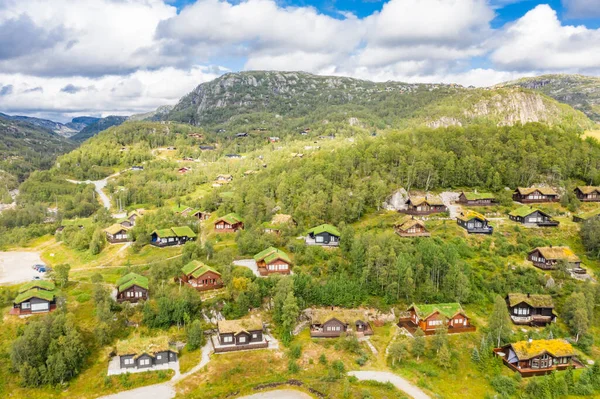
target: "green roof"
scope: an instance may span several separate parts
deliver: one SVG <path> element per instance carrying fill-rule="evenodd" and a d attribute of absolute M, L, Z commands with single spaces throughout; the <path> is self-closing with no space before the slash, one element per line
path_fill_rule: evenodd
<path fill-rule="evenodd" d="M 117 342 L 116 347 L 116 352 L 118 356 L 129 355 L 136 355 L 135 358 L 139 357 L 145 353 L 153 356 L 157 353 L 170 350 L 176 353 L 178 352 L 175 346 L 171 346 L 169 343 L 168 337 L 164 336 L 157 337 L 134 337 L 127 340 Z"/>
<path fill-rule="evenodd" d="M 254 260 L 258 262 L 263 261 L 268 264 L 277 259 L 281 259 L 289 263 L 291 263 L 289 256 L 284 252 L 274 247 L 269 247 L 254 256 Z"/>
<path fill-rule="evenodd" d="M 469 210 L 469 211 L 460 214 L 457 218 L 463 221 L 468 221 L 474 219 L 478 219 L 485 222 L 487 220 L 484 215 L 481 214 L 477 212 Z"/>
<path fill-rule="evenodd" d="M 595 217 L 600 216 L 600 208 L 595 210 L 594 210 L 578 214 L 576 217 L 582 220 L 587 220 Z"/>
<path fill-rule="evenodd" d="M 511 344 L 510 344 L 519 360 L 526 360 L 543 354 L 547 352 L 556 357 L 572 356 L 576 354 L 570 343 L 562 339 L 552 339 L 548 340 L 543 340 L 521 341 Z"/>
<path fill-rule="evenodd" d="M 234 213 L 230 213 L 226 215 L 221 217 L 216 221 L 224 221 L 229 224 L 233 225 L 234 224 L 243 222 L 243 220 L 238 214 Z"/>
<path fill-rule="evenodd" d="M 19 288 L 18 293 L 22 293 L 34 288 L 38 288 L 50 291 L 55 289 L 55 285 L 52 281 L 42 280 L 35 280 L 27 283 L 20 287 Z"/>
<path fill-rule="evenodd" d="M 174 205 L 172 208 L 173 211 L 177 213 L 179 213 L 190 208 L 189 206 L 185 205 Z"/>
<path fill-rule="evenodd" d="M 103 230 L 107 233 L 111 235 L 114 235 L 120 232 L 121 231 L 127 231 L 127 229 L 125 227 L 118 223 L 116 223 L 105 229 Z"/>
<path fill-rule="evenodd" d="M 168 228 L 169 229 L 160 229 L 153 231 L 154 234 L 155 232 L 158 236 L 163 238 L 168 237 L 172 237 L 176 236 L 172 229 Z"/>
<path fill-rule="evenodd" d="M 451 318 L 458 313 L 464 313 L 463 309 L 459 303 L 442 303 L 440 304 L 414 304 L 408 309 L 414 308 L 415 311 L 420 319 L 425 319 L 434 313 L 437 312 L 448 318 Z"/>
<path fill-rule="evenodd" d="M 210 271 L 215 273 L 221 275 L 219 272 L 212 268 L 197 260 L 194 260 L 186 265 L 181 269 L 183 273 L 187 276 L 191 276 L 196 278 Z"/>
<path fill-rule="evenodd" d="M 512 307 L 524 302 L 525 303 L 533 307 L 538 308 L 542 307 L 545 308 L 554 308 L 553 298 L 549 295 L 543 294 L 532 294 L 512 293 L 508 293 L 508 299 L 509 305 Z"/>
<path fill-rule="evenodd" d="M 122 277 L 117 280 L 116 284 L 118 288 L 119 292 L 121 292 L 135 285 L 136 285 L 147 290 L 149 289 L 148 278 L 132 272 Z"/>
<path fill-rule="evenodd" d="M 173 232 L 178 236 L 180 237 L 182 236 L 186 236 L 191 238 L 195 238 L 197 236 L 195 232 L 188 226 L 182 226 L 178 227 L 172 227 Z"/>
<path fill-rule="evenodd" d="M 537 211 L 538 211 L 547 215 L 547 214 L 540 210 L 527 205 L 526 205 L 516 209 L 509 213 L 510 216 L 521 217 L 525 217 Z"/>
<path fill-rule="evenodd" d="M 334 226 L 329 224 L 324 224 L 317 226 L 310 229 L 307 233 L 310 234 L 317 235 L 321 233 L 326 232 L 334 236 L 340 237 L 340 233 L 338 229 Z"/>
<path fill-rule="evenodd" d="M 42 289 L 33 288 L 21 293 L 15 298 L 14 303 L 20 303 L 34 297 L 46 300 L 51 302 L 55 297 L 56 293 L 53 289 L 49 291 Z"/>
<path fill-rule="evenodd" d="M 485 193 L 467 192 L 463 192 L 467 200 L 472 200 L 470 201 L 485 199 L 493 199 L 495 198 L 494 194 L 490 193 Z"/>

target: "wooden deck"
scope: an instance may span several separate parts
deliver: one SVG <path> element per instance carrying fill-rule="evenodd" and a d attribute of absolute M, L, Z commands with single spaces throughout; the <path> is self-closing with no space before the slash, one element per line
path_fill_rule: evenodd
<path fill-rule="evenodd" d="M 368 329 L 362 332 L 350 330 L 346 331 L 324 332 L 319 330 L 311 330 L 310 333 L 311 338 L 336 338 L 341 336 L 346 333 L 354 333 L 358 337 L 369 336 L 374 334 L 372 329 Z"/>
<path fill-rule="evenodd" d="M 211 336 L 211 342 L 215 353 L 222 353 L 238 351 L 257 349 L 265 349 L 269 347 L 268 341 L 264 340 L 261 342 L 251 343 L 243 345 L 234 345 L 236 344 L 228 345 L 222 345 L 218 343 L 218 338 L 216 344 L 214 336 Z"/>

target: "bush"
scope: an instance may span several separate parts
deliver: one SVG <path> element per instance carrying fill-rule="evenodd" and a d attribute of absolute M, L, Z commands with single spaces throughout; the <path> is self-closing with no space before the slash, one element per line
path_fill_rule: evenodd
<path fill-rule="evenodd" d="M 293 359 L 299 359 L 301 355 L 302 351 L 302 347 L 301 344 L 296 344 L 290 347 L 289 356 Z"/>
<path fill-rule="evenodd" d="M 319 358 L 319 363 L 323 365 L 327 365 L 328 361 L 325 354 L 323 353 L 322 353 Z"/>
<path fill-rule="evenodd" d="M 368 356 L 367 356 L 363 354 L 363 355 L 356 359 L 356 363 L 360 366 L 363 366 L 368 360 Z"/>
<path fill-rule="evenodd" d="M 499 393 L 503 395 L 510 396 L 516 392 L 517 388 L 517 382 L 513 379 L 509 377 L 501 375 L 499 375 L 492 378 L 490 382 L 491 386 Z"/>
<path fill-rule="evenodd" d="M 289 372 L 294 374 L 299 372 L 300 367 L 299 366 L 295 360 L 290 359 L 288 363 L 288 370 Z"/>

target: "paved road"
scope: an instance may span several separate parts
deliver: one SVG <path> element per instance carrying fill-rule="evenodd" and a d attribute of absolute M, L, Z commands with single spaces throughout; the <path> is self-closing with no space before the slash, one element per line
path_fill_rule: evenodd
<path fill-rule="evenodd" d="M 257 277 L 261 277 L 260 272 L 259 274 L 258 268 L 256 263 L 257 262 L 252 259 L 246 259 L 242 260 L 238 260 L 233 262 L 234 265 L 239 266 L 245 267 L 251 270 Z"/>
<path fill-rule="evenodd" d="M 264 392 L 248 396 L 241 397 L 238 399 L 313 399 L 310 395 L 299 391 L 288 389 L 278 390 Z"/>
<path fill-rule="evenodd" d="M 351 371 L 347 374 L 354 376 L 360 380 L 371 380 L 384 383 L 390 382 L 397 388 L 409 395 L 414 399 L 430 399 L 430 397 L 419 388 L 415 386 L 407 380 L 397 375 L 390 372 L 376 371 Z"/>
<path fill-rule="evenodd" d="M 35 275 L 43 278 L 44 274 L 38 272 L 31 267 L 35 264 L 43 264 L 39 253 L 35 252 L 0 252 L 0 285 L 10 285 L 25 282 L 32 280 Z"/>
<path fill-rule="evenodd" d="M 116 173 L 110 176 L 109 176 L 104 179 L 96 181 L 92 181 L 88 180 L 84 181 L 80 181 L 68 179 L 66 180 L 75 184 L 92 184 L 95 186 L 95 190 L 98 194 L 100 198 L 102 203 L 106 209 L 111 209 L 111 203 L 110 199 L 103 190 L 106 186 L 109 179 L 117 176 L 121 173 Z"/>

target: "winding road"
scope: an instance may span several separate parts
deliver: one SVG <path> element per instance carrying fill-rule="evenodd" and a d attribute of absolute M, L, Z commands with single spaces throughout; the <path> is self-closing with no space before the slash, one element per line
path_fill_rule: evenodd
<path fill-rule="evenodd" d="M 347 374 L 353 376 L 360 380 L 370 380 L 385 383 L 389 382 L 395 386 L 395 387 L 409 395 L 414 399 L 431 399 L 427 394 L 407 380 L 391 372 L 377 371 L 351 371 Z"/>
<path fill-rule="evenodd" d="M 118 172 L 105 178 L 101 180 L 93 181 L 89 180 L 83 181 L 72 180 L 70 179 L 66 179 L 68 182 L 76 184 L 92 184 L 95 186 L 95 190 L 98 194 L 103 205 L 106 209 L 110 210 L 111 206 L 111 202 L 110 199 L 103 190 L 106 186 L 109 179 L 120 175 L 120 172 Z"/>

